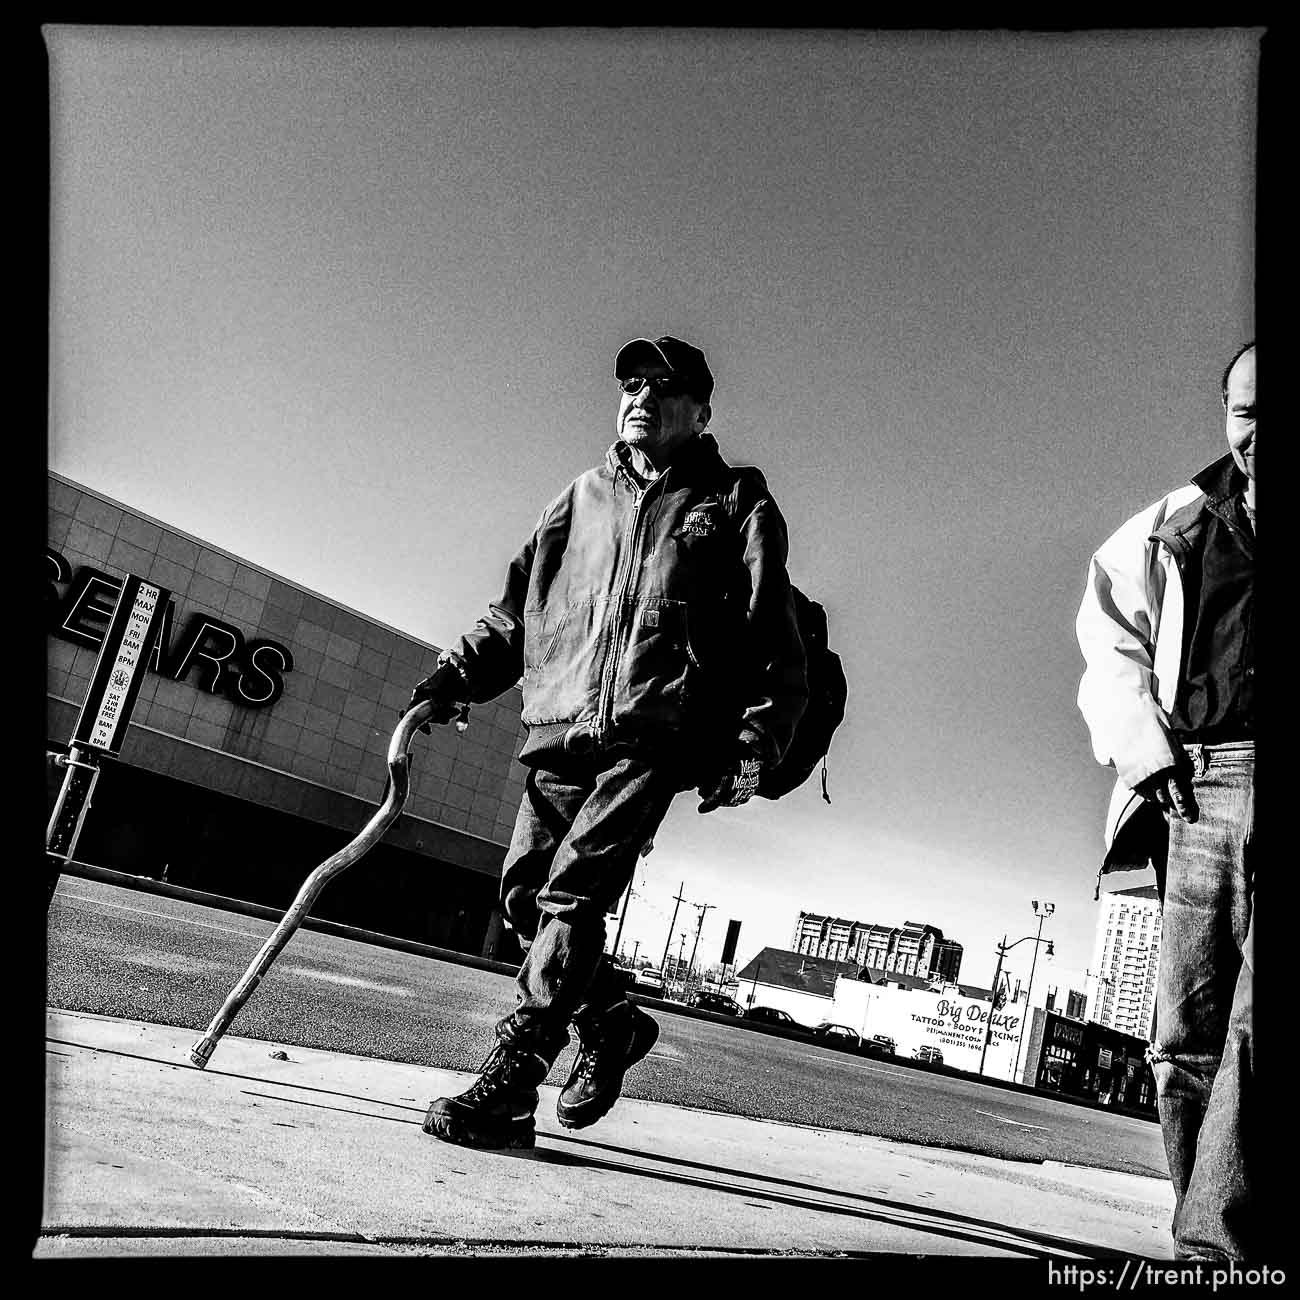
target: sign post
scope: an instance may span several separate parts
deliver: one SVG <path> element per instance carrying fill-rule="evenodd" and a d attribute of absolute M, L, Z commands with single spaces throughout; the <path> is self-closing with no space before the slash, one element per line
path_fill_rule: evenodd
<path fill-rule="evenodd" d="M 50 871 L 49 898 L 54 896 L 60 865 L 72 860 L 99 773 L 98 759 L 105 754 L 116 755 L 120 750 L 170 594 L 168 590 L 130 574 L 125 579 L 105 635 L 82 709 L 72 735 L 69 755 L 56 755 L 53 761 L 67 772 L 47 828 L 46 851 Z"/>
<path fill-rule="evenodd" d="M 727 981 L 729 968 L 734 964 L 738 938 L 741 922 L 735 919 L 729 920 L 721 958 L 722 973 L 720 988 L 724 992 Z"/>

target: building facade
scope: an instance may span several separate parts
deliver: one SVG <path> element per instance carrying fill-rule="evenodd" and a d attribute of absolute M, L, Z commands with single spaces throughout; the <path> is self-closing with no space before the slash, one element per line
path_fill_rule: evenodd
<path fill-rule="evenodd" d="M 841 976 L 854 977 L 859 969 L 855 963 L 766 947 L 736 973 L 738 1003 L 746 1010 L 761 1006 L 786 1011 L 800 1024 L 809 1027 L 834 1018 L 831 1013 L 836 981 Z"/>
<path fill-rule="evenodd" d="M 168 589 L 171 599 L 119 755 L 101 760 L 101 776 L 76 849 L 76 860 L 274 907 L 288 907 L 307 873 L 357 835 L 385 796 L 387 745 L 416 681 L 433 670 L 439 649 L 51 472 L 46 559 L 47 749 L 66 752 L 123 578 L 130 573 Z M 322 917 L 455 950 L 518 960 L 512 938 L 501 933 L 496 890 L 525 780 L 516 756 L 524 738 L 517 687 L 490 704 L 473 707 L 465 735 L 445 726 L 413 741 L 410 795 L 405 810 L 380 844 L 327 888 L 314 909 Z M 50 806 L 62 781 L 62 769 L 50 765 Z"/>
<path fill-rule="evenodd" d="M 1155 999 L 1161 931 L 1161 907 L 1155 886 L 1146 886 L 1102 894 L 1089 982 L 1089 1004 L 1093 1009 L 1093 1020 L 1102 1026 L 1151 1041 L 1154 1031 Z"/>
<path fill-rule="evenodd" d="M 1064 1014 L 1067 1019 L 1085 1020 L 1088 1000 L 1086 993 L 1078 990 L 1069 989 Z M 1053 1006 L 1048 1010 L 1055 1010 Z"/>
<path fill-rule="evenodd" d="M 871 971 L 852 963 L 766 947 L 737 973 L 740 1005 L 747 1010 L 758 1005 L 786 1011 L 800 1025 L 808 1029 L 825 1022 L 841 1025 L 868 1039 L 880 1033 L 893 1039 L 898 1057 L 918 1058 L 924 1049 L 941 1051 L 944 1066 L 993 1078 L 1011 1079 L 1024 1018 L 1023 1006 L 1008 1004 L 993 1008 L 991 990 L 952 983 L 942 984 L 896 972 Z"/>
<path fill-rule="evenodd" d="M 1157 1106 L 1154 1076 L 1146 1056 L 1147 1040 L 1095 1022 L 1078 1022 L 1043 1008 L 1031 1008 L 1020 1081 L 1034 1087 L 1081 1097 L 1103 1104 L 1154 1115 Z"/>
<path fill-rule="evenodd" d="M 791 945 L 792 951 L 835 961 L 847 961 L 875 969 L 923 979 L 956 983 L 959 977 L 963 949 L 961 944 L 945 939 L 940 929 L 926 924 L 909 921 L 899 928 L 800 911 L 796 921 Z"/>

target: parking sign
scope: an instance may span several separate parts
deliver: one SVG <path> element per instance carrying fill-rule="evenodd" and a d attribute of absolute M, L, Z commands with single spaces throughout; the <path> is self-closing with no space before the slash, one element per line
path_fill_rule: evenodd
<path fill-rule="evenodd" d="M 85 700 L 72 737 L 72 745 L 115 755 L 120 750 L 129 720 L 170 594 L 168 590 L 129 574 L 125 579 L 105 636 Z"/>

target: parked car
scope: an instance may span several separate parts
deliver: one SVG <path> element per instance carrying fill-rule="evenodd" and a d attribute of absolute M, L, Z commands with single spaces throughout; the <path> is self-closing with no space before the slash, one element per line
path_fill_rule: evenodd
<path fill-rule="evenodd" d="M 778 1009 L 762 1006 L 756 1006 L 746 1011 L 744 1018 L 759 1023 L 771 1024 L 788 1028 L 803 1028 L 786 1012 Z"/>
<path fill-rule="evenodd" d="M 915 1049 L 913 1055 L 917 1060 L 939 1065 L 943 1064 L 943 1055 L 940 1049 L 932 1046 L 922 1046 Z"/>
<path fill-rule="evenodd" d="M 849 1027 L 839 1024 L 827 1022 L 823 1022 L 813 1027 L 812 1033 L 830 1045 L 856 1050 L 860 1048 L 862 1041 L 860 1035 Z"/>
<path fill-rule="evenodd" d="M 890 1036 L 877 1034 L 868 1042 L 876 1044 L 880 1051 L 885 1055 L 894 1055 L 896 1051 L 896 1044 L 894 1039 Z"/>
<path fill-rule="evenodd" d="M 665 990 L 664 980 L 658 970 L 644 969 L 636 972 L 632 990 L 652 996 L 662 997 Z"/>
<path fill-rule="evenodd" d="M 686 1005 L 694 1008 L 727 1015 L 738 1016 L 742 1014 L 741 1008 L 735 1000 L 723 994 L 705 990 L 699 990 L 690 996 Z"/>

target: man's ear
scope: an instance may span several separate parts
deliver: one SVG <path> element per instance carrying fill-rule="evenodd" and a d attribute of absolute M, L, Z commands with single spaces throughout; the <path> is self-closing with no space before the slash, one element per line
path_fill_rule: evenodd
<path fill-rule="evenodd" d="M 697 434 L 703 432 L 711 417 L 711 407 L 707 402 L 701 406 L 694 425 L 694 430 Z"/>

